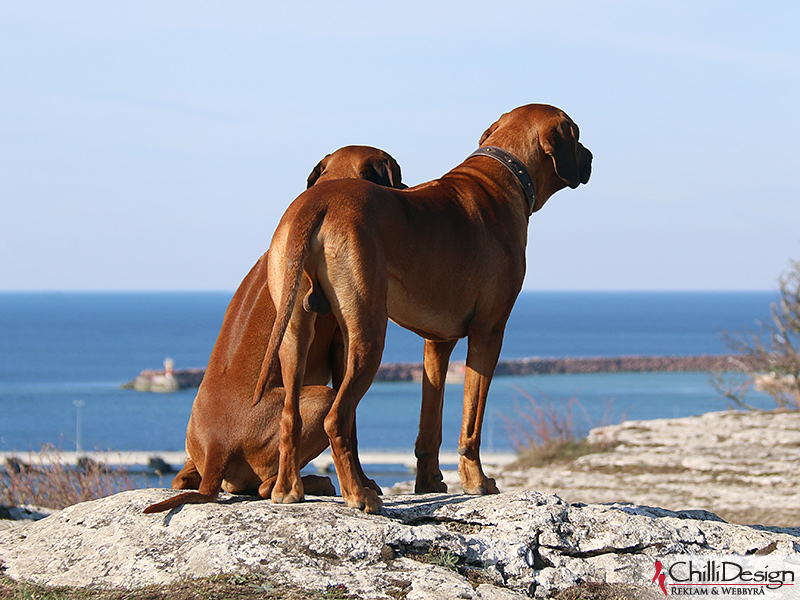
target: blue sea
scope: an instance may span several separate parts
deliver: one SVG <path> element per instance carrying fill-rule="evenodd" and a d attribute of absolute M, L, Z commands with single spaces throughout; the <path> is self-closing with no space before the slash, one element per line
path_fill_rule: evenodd
<path fill-rule="evenodd" d="M 65 450 L 75 450 L 79 400 L 83 450 L 181 451 L 195 389 L 164 395 L 120 389 L 144 368 L 160 368 L 166 356 L 173 358 L 176 368 L 205 367 L 232 292 L 179 293 L 0 293 L 0 451 L 39 449 L 44 444 L 53 444 Z M 773 292 L 721 293 L 581 293 L 523 292 L 509 322 L 501 358 L 721 354 L 726 352 L 720 333 L 755 328 L 756 321 L 768 318 Z M 588 426 L 605 421 L 687 416 L 728 407 L 712 387 L 707 373 L 621 373 L 604 374 L 497 377 L 492 384 L 484 428 L 484 451 L 510 451 L 503 418 L 518 419 L 517 410 L 533 398 L 541 405 L 564 409 L 570 398 L 576 398 L 581 407 L 575 414 L 578 424 Z M 358 408 L 359 447 L 363 450 L 412 450 L 416 434 L 420 403 L 419 383 L 375 383 Z M 389 329 L 383 362 L 413 362 L 422 360 L 422 340 L 392 324 Z M 462 384 L 451 384 L 446 392 L 443 450 L 456 450 L 460 424 Z M 454 353 L 453 360 L 464 360 L 466 345 L 462 342 Z"/>

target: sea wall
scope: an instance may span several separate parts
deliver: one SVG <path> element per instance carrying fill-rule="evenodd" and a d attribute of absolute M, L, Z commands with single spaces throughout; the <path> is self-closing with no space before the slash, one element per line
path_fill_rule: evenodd
<path fill-rule="evenodd" d="M 607 357 L 549 358 L 534 357 L 499 361 L 494 376 L 620 372 L 689 372 L 722 371 L 729 367 L 733 357 L 723 355 L 700 355 L 696 356 L 631 356 Z M 388 382 L 393 381 L 418 381 L 422 379 L 423 367 L 421 361 L 412 363 L 392 363 L 382 364 L 374 381 Z M 205 371 L 202 367 L 191 369 L 175 369 L 174 376 L 180 389 L 199 387 Z M 135 382 L 126 383 L 123 387 L 146 391 L 146 387 L 140 383 L 164 375 L 164 370 L 145 370 L 140 373 Z M 465 368 L 463 362 L 455 362 L 450 365 L 448 376 L 449 381 L 463 380 Z"/>
<path fill-rule="evenodd" d="M 632 356 L 610 357 L 552 358 L 534 357 L 499 361 L 495 371 L 495 376 L 516 376 L 546 374 L 600 373 L 613 372 L 698 372 L 725 370 L 731 359 L 730 356 L 708 355 L 698 356 Z M 381 365 L 374 381 L 413 381 L 421 379 L 423 370 L 422 363 L 395 363 Z M 448 375 L 450 379 L 463 378 L 464 363 L 452 363 Z"/>

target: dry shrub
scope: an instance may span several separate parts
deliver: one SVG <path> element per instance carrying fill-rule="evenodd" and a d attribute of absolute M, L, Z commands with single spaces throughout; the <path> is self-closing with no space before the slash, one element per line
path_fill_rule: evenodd
<path fill-rule="evenodd" d="M 611 402 L 607 406 L 605 415 L 600 423 L 593 423 L 582 404 L 575 397 L 571 397 L 561 408 L 557 408 L 554 402 L 548 399 L 546 405 L 542 405 L 526 390 L 518 390 L 526 401 L 526 406 L 521 406 L 519 401 L 515 398 L 515 415 L 511 417 L 501 414 L 509 441 L 518 455 L 517 466 L 537 467 L 555 463 L 566 463 L 584 455 L 609 449 L 615 444 L 613 440 L 606 441 L 601 444 L 591 443 L 585 438 L 590 428 L 609 424 L 611 419 Z M 584 426 L 579 425 L 575 415 L 576 410 L 582 413 Z"/>
<path fill-rule="evenodd" d="M 97 463 L 89 459 L 82 459 L 76 467 L 67 463 L 62 452 L 51 445 L 45 445 L 40 452 L 29 451 L 27 463 L 20 460 L 8 460 L 3 471 L 0 471 L 0 504 L 8 506 L 30 505 L 58 509 L 85 501 L 101 498 L 119 492 L 146 486 L 146 480 L 142 475 L 140 485 L 136 485 L 136 478 L 132 476 L 124 469 L 112 469 L 107 464 Z"/>
<path fill-rule="evenodd" d="M 553 600 L 643 600 L 647 598 L 656 598 L 659 596 L 650 589 L 646 589 L 640 586 L 625 584 L 613 584 L 597 582 L 585 582 L 557 592 Z"/>
<path fill-rule="evenodd" d="M 717 390 L 737 407 L 752 410 L 756 409 L 747 399 L 747 394 L 753 390 L 767 394 L 772 398 L 779 409 L 800 410 L 800 261 L 791 261 L 792 269 L 779 278 L 778 298 L 771 305 L 770 319 L 758 322 L 758 330 L 735 333 L 725 332 L 722 337 L 729 350 L 738 356 L 730 362 L 726 371 L 713 375 L 712 383 Z"/>

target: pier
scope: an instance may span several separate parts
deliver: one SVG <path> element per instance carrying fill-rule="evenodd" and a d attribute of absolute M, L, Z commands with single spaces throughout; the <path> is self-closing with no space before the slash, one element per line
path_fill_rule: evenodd
<path fill-rule="evenodd" d="M 709 372 L 730 370 L 734 357 L 727 355 L 698 355 L 694 356 L 627 356 L 605 357 L 549 358 L 536 357 L 499 360 L 494 374 L 495 377 L 559 374 L 628 372 Z M 167 374 L 167 370 L 145 370 L 133 381 L 126 383 L 121 387 L 143 391 L 170 391 L 199 387 L 206 369 L 200 368 L 174 369 L 169 373 L 175 385 L 174 389 L 165 389 L 160 384 Z M 374 381 L 379 382 L 422 381 L 423 364 L 416 363 L 385 363 L 380 366 Z M 464 362 L 451 362 L 446 379 L 450 383 L 463 382 L 466 369 Z"/>

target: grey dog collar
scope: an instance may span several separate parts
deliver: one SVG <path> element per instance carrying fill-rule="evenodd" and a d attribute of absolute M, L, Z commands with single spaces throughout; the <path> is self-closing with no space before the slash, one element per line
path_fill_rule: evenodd
<path fill-rule="evenodd" d="M 508 152 L 496 146 L 486 146 L 478 149 L 467 158 L 475 156 L 487 156 L 495 159 L 505 166 L 518 180 L 524 190 L 529 209 L 529 214 L 533 211 L 535 196 L 535 190 L 532 178 L 523 164 L 514 156 Z"/>

